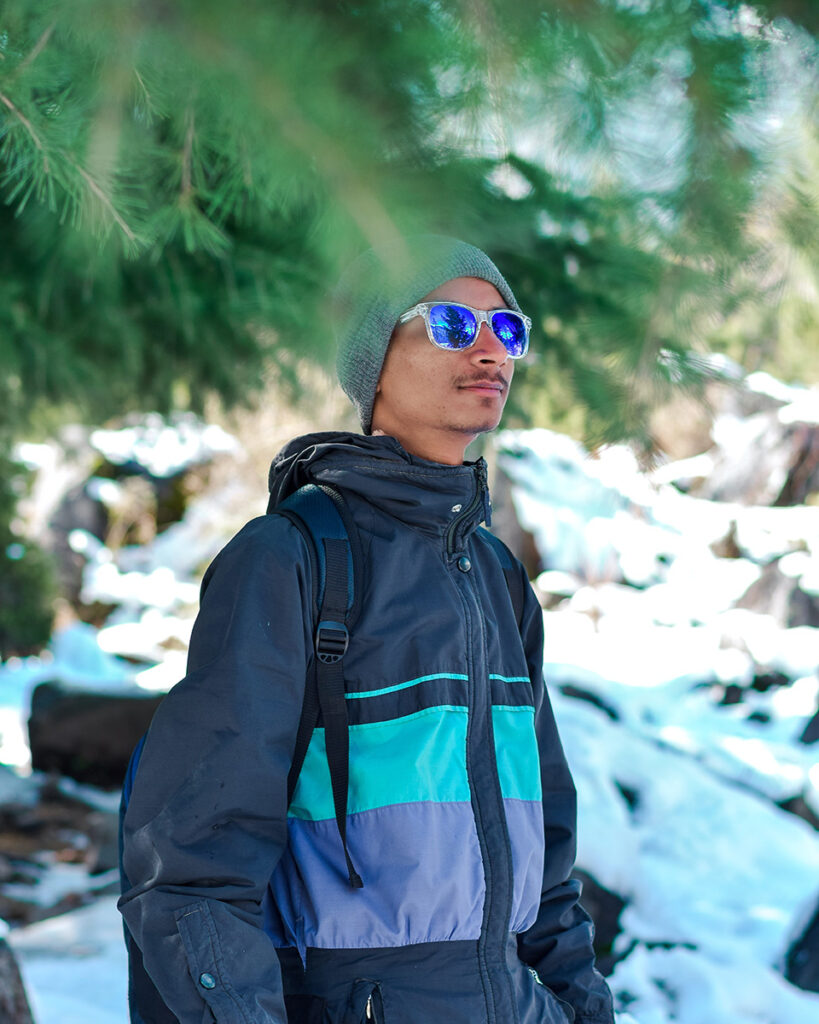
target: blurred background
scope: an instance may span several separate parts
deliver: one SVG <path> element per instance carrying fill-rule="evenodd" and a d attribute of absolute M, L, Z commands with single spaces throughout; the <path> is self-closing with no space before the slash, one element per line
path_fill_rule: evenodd
<path fill-rule="evenodd" d="M 815 1024 L 819 1022 L 819 11 L 814 0 L 578 0 L 574 2 L 389 0 L 217 3 L 207 0 L 3 0 L 0 20 L 0 1021 L 24 1024 L 115 1024 L 125 1020 L 125 964 L 116 901 L 116 810 L 126 759 L 161 697 L 182 675 L 203 569 L 239 527 L 266 508 L 266 468 L 281 444 L 304 430 L 358 427 L 335 383 L 331 290 L 341 271 L 360 250 L 421 230 L 455 234 L 487 250 L 534 321 L 532 351 L 518 371 L 501 432 L 473 446 L 490 462 L 497 531 L 525 561 L 545 611 L 547 677 L 580 796 L 579 872 L 622 1024 Z"/>

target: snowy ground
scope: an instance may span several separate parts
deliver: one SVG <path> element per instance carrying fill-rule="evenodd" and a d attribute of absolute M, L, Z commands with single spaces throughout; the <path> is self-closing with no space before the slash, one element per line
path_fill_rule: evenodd
<path fill-rule="evenodd" d="M 36 1024 L 122 1024 L 127 1018 L 127 967 L 120 914 L 116 911 L 116 898 L 108 895 L 92 905 L 12 932 L 10 939 L 19 959 Z"/>
<path fill-rule="evenodd" d="M 748 508 L 695 499 L 639 474 L 627 452 L 616 448 L 591 463 L 573 442 L 544 431 L 499 436 L 500 461 L 514 482 L 513 497 L 521 520 L 555 558 L 537 583 L 543 594 L 565 593 L 566 598 L 546 614 L 546 675 L 580 796 L 579 866 L 627 902 L 614 952 L 623 956 L 610 979 L 624 1024 L 819 1024 L 819 996 L 796 989 L 782 979 L 783 957 L 814 906 L 819 892 L 819 831 L 776 804 L 799 796 L 819 815 L 819 771 L 816 748 L 796 742 L 818 703 L 819 630 L 805 626 L 787 630 L 766 614 L 734 607 L 766 561 L 779 555 L 807 593 L 819 593 L 819 508 Z M 225 541 L 214 533 L 223 495 L 193 501 L 184 520 L 142 549 L 123 549 L 115 556 L 92 538 L 78 533 L 71 542 L 87 556 L 86 586 L 90 596 L 122 602 L 103 631 L 79 624 L 57 635 L 47 656 L 0 666 L 0 761 L 25 769 L 28 755 L 20 720 L 33 684 L 45 677 L 116 687 L 166 688 L 184 673 L 184 655 L 164 653 L 163 641 L 187 638 L 196 584 L 194 569 Z M 111 896 L 86 908 L 11 932 L 39 1024 L 120 1024 L 125 1018 L 125 964 L 120 922 Z M 789 683 L 760 693 L 749 685 L 761 668 L 784 673 Z M 710 548 L 734 523 L 739 558 L 718 558 Z M 741 688 L 743 700 L 729 705 L 719 700 L 730 683 Z M 140 658 L 138 670 L 116 655 Z M 120 441 L 107 435 L 104 442 L 119 452 Z"/>

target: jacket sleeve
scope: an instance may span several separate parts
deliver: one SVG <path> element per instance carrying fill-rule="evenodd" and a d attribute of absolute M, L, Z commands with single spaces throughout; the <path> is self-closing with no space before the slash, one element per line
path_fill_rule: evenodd
<path fill-rule="evenodd" d="M 535 923 L 518 937 L 518 952 L 523 962 L 535 969 L 540 979 L 567 1006 L 567 1016 L 574 1010 L 574 1024 L 614 1024 L 612 998 L 607 983 L 597 970 L 592 946 L 593 923 L 579 903 L 581 883 L 570 877 L 576 854 L 576 790 L 565 758 L 548 695 L 543 680 L 543 647 L 544 639 L 542 610 L 527 580 L 521 633 L 536 699 L 535 720 L 541 770 L 545 840 L 545 861 L 540 906 Z"/>
<path fill-rule="evenodd" d="M 127 926 L 142 954 L 146 970 L 163 1000 L 181 1024 L 282 1024 L 286 1021 L 279 966 L 274 946 L 262 928 L 261 898 L 287 841 L 287 780 L 303 698 L 307 666 L 312 650 L 312 590 L 309 557 L 302 535 L 282 516 L 263 516 L 249 522 L 219 554 L 205 575 L 200 610 L 192 632 L 186 677 L 174 687 L 155 714 L 141 757 L 123 827 L 123 871 L 129 882 L 119 905 Z"/>

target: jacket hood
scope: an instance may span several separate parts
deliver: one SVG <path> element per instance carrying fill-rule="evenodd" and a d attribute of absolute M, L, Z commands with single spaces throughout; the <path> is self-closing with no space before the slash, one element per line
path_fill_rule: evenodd
<path fill-rule="evenodd" d="M 420 530 L 438 535 L 446 531 L 455 517 L 474 504 L 474 510 L 462 526 L 468 532 L 484 520 L 489 521 L 490 506 L 486 480 L 486 465 L 483 459 L 454 466 L 429 461 L 407 452 L 396 438 L 383 435 L 374 436 L 343 432 L 328 431 L 303 435 L 287 443 L 272 461 L 268 481 L 270 496 L 268 511 L 272 510 L 293 492 L 307 483 L 331 484 L 357 495 L 370 504 Z"/>

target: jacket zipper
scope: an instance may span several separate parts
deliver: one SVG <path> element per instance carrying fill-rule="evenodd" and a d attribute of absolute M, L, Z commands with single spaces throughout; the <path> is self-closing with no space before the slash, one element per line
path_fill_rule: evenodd
<path fill-rule="evenodd" d="M 458 528 L 476 512 L 480 504 L 484 502 L 484 515 L 485 521 L 489 522 L 489 509 L 487 496 L 487 484 L 486 463 L 481 459 L 476 466 L 476 485 L 475 492 L 468 506 L 451 522 L 446 535 L 446 553 L 450 556 L 455 553 L 455 541 Z"/>
<path fill-rule="evenodd" d="M 491 694 L 487 688 L 485 703 L 478 709 L 480 689 L 476 673 L 479 666 L 486 673 L 486 642 L 482 624 L 476 620 L 476 609 L 480 614 L 480 601 L 472 572 L 456 572 L 458 587 L 464 608 L 469 653 L 468 682 L 469 720 L 467 736 L 467 771 L 472 791 L 476 827 L 486 881 L 485 915 L 478 944 L 478 963 L 484 989 L 489 1024 L 508 1024 L 502 1015 L 502 1008 L 508 1005 L 508 995 L 511 991 L 511 981 L 503 950 L 497 950 L 493 945 L 499 938 L 504 944 L 508 930 L 509 904 L 501 907 L 496 889 L 498 884 L 506 888 L 509 900 L 513 891 L 512 866 L 507 862 L 505 883 L 497 876 L 499 867 L 490 860 L 485 835 L 487 814 L 494 815 L 493 801 L 488 792 L 481 795 L 476 787 L 473 772 L 473 755 L 476 745 L 492 739 Z M 450 526 L 446 538 L 448 556 L 455 554 L 458 527 L 474 513 L 482 501 L 488 506 L 485 464 L 479 463 L 476 469 L 476 492 L 469 505 Z M 496 963 L 506 975 L 505 984 L 501 981 L 501 990 L 496 987 L 500 979 L 494 980 L 490 960 Z M 476 714 L 485 718 L 485 737 L 476 733 Z M 500 785 L 496 765 L 493 772 L 496 797 L 500 799 Z M 499 912 L 504 918 L 503 936 L 498 936 Z M 518 1017 L 513 1009 L 512 1020 L 516 1024 Z M 490 682 L 486 677 L 483 684 L 488 688 Z"/>
<path fill-rule="evenodd" d="M 373 1006 L 372 995 L 369 995 L 367 999 L 366 1010 L 365 1016 L 367 1021 L 374 1021 Z"/>

